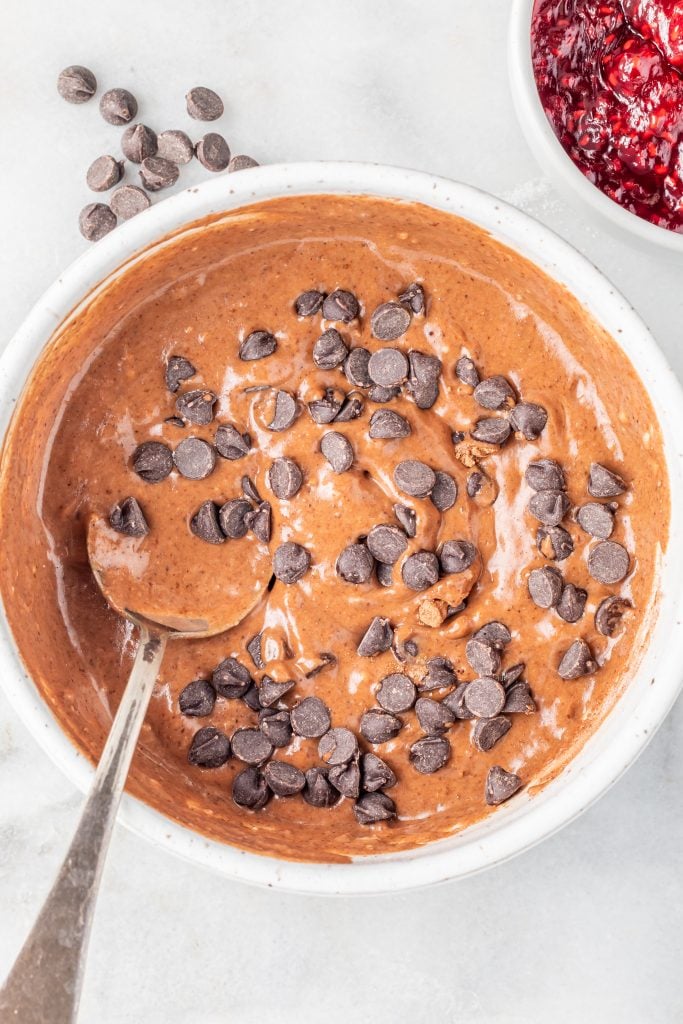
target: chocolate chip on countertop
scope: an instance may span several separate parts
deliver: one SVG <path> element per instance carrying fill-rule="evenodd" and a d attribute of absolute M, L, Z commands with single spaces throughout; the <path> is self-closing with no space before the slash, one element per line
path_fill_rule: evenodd
<path fill-rule="evenodd" d="M 269 675 L 264 675 L 258 688 L 259 703 L 261 707 L 268 708 L 275 704 L 295 686 L 294 680 L 278 681 L 274 680 Z"/>
<path fill-rule="evenodd" d="M 473 395 L 476 402 L 483 408 L 491 410 L 498 410 L 505 407 L 509 408 L 515 402 L 515 394 L 507 380 L 503 376 L 495 375 L 481 381 L 476 385 Z"/>
<path fill-rule="evenodd" d="M 355 387 L 368 388 L 373 384 L 368 372 L 368 366 L 371 354 L 367 349 L 360 347 L 352 348 L 344 363 L 344 372 L 349 382 Z"/>
<path fill-rule="evenodd" d="M 526 402 L 520 402 L 510 411 L 509 420 L 513 431 L 521 434 L 526 440 L 533 441 L 539 438 L 547 423 L 548 415 L 546 409 L 538 404 Z"/>
<path fill-rule="evenodd" d="M 545 490 L 534 494 L 527 507 L 533 517 L 546 526 L 558 526 L 571 507 L 569 499 L 564 491 L 554 490 Z"/>
<path fill-rule="evenodd" d="M 99 108 L 101 115 L 107 123 L 119 126 L 129 124 L 137 114 L 138 105 L 134 96 L 127 89 L 115 88 L 104 93 L 100 99 Z"/>
<path fill-rule="evenodd" d="M 565 480 L 563 470 L 555 460 L 547 459 L 542 459 L 529 463 L 525 472 L 525 480 L 532 489 L 538 492 L 547 491 L 563 491 L 565 487 Z"/>
<path fill-rule="evenodd" d="M 340 321 L 348 324 L 360 314 L 360 308 L 357 298 L 351 293 L 342 289 L 336 289 L 324 298 L 322 309 L 323 318 L 334 321 Z"/>
<path fill-rule="evenodd" d="M 597 582 L 609 585 L 620 582 L 629 573 L 630 561 L 628 553 L 622 545 L 613 541 L 602 541 L 589 551 L 588 560 L 588 569 L 590 574 Z"/>
<path fill-rule="evenodd" d="M 228 167 L 228 172 L 231 173 L 260 166 L 257 160 L 247 155 L 239 154 L 231 157 Z"/>
<path fill-rule="evenodd" d="M 444 767 L 450 758 L 451 751 L 450 744 L 447 738 L 442 736 L 427 736 L 415 742 L 409 749 L 409 760 L 413 767 L 421 774 L 432 774 Z"/>
<path fill-rule="evenodd" d="M 263 775 L 268 786 L 275 795 L 281 797 L 292 796 L 302 791 L 306 782 L 304 773 L 296 766 L 290 763 L 274 759 L 263 768 Z"/>
<path fill-rule="evenodd" d="M 495 806 L 504 802 L 514 795 L 523 785 L 522 781 L 518 775 L 508 772 L 499 766 L 493 766 L 488 773 L 485 788 L 485 800 L 488 805 Z"/>
<path fill-rule="evenodd" d="M 325 293 L 315 289 L 311 289 L 300 293 L 294 302 L 294 307 L 296 312 L 299 317 L 309 317 L 315 315 L 322 307 L 325 297 Z"/>
<path fill-rule="evenodd" d="M 348 764 L 341 764 L 331 768 L 328 774 L 328 780 L 332 785 L 340 794 L 348 799 L 357 799 L 361 791 L 361 772 L 357 757 Z"/>
<path fill-rule="evenodd" d="M 471 681 L 468 685 L 464 697 L 465 708 L 478 718 L 494 718 L 502 711 L 506 698 L 505 689 L 499 681 L 491 676 L 484 676 Z"/>
<path fill-rule="evenodd" d="M 307 738 L 318 738 L 324 735 L 330 728 L 331 722 L 329 709 L 320 698 L 313 696 L 305 698 L 291 710 L 290 714 L 292 729 L 296 735 Z"/>
<path fill-rule="evenodd" d="M 354 543 L 343 549 L 336 562 L 336 572 L 345 581 L 356 585 L 366 583 L 371 578 L 374 568 L 374 559 L 364 543 Z"/>
<path fill-rule="evenodd" d="M 418 408 L 425 410 L 430 409 L 438 399 L 439 391 L 439 383 L 442 365 L 437 357 L 415 350 L 411 350 L 408 355 L 409 363 L 408 389 Z"/>
<path fill-rule="evenodd" d="M 149 534 L 149 528 L 142 510 L 137 500 L 133 497 L 127 497 L 113 507 L 109 516 L 109 522 L 113 529 L 122 534 L 133 537 L 141 537 Z"/>
<path fill-rule="evenodd" d="M 396 816 L 396 811 L 394 801 L 381 791 L 371 793 L 364 793 L 354 804 L 353 811 L 357 821 L 361 825 L 371 825 L 383 821 L 393 820 Z"/>
<path fill-rule="evenodd" d="M 292 426 L 296 419 L 298 414 L 298 407 L 297 402 L 294 396 L 285 390 L 277 390 L 275 397 L 273 415 L 271 421 L 267 425 L 268 429 L 274 432 L 280 432 L 288 429 Z"/>
<path fill-rule="evenodd" d="M 180 712 L 184 715 L 190 717 L 205 717 L 211 714 L 214 708 L 216 700 L 216 692 L 208 679 L 197 679 L 186 685 L 179 694 L 178 700 Z"/>
<path fill-rule="evenodd" d="M 178 180 L 179 172 L 177 165 L 166 159 L 157 156 L 144 158 L 140 165 L 139 176 L 145 188 L 150 191 L 155 192 L 172 186 Z"/>
<path fill-rule="evenodd" d="M 193 534 L 208 543 L 219 544 L 225 542 L 225 537 L 219 525 L 219 507 L 212 501 L 207 499 L 199 508 L 190 521 L 190 529 Z"/>
<path fill-rule="evenodd" d="M 510 435 L 511 429 L 508 419 L 501 417 L 482 418 L 476 422 L 475 427 L 471 432 L 471 437 L 475 440 L 486 443 L 497 445 L 503 445 Z"/>
<path fill-rule="evenodd" d="M 505 705 L 503 709 L 504 714 L 518 713 L 525 714 L 529 714 L 534 713 L 537 709 L 536 704 L 531 694 L 527 683 L 523 682 L 518 682 L 510 687 L 506 692 L 506 698 Z"/>
<path fill-rule="evenodd" d="M 310 553 L 300 544 L 293 542 L 287 542 L 280 545 L 276 550 L 273 556 L 273 571 L 277 579 L 286 584 L 294 584 L 303 577 L 310 567 L 311 561 Z"/>
<path fill-rule="evenodd" d="M 398 297 L 398 301 L 415 315 L 425 314 L 426 304 L 424 289 L 419 283 L 413 281 Z"/>
<path fill-rule="evenodd" d="M 278 499 L 285 500 L 293 498 L 299 491 L 303 483 L 303 473 L 299 466 L 293 459 L 284 456 L 275 459 L 269 468 L 267 478 L 268 484 L 273 493 Z"/>
<path fill-rule="evenodd" d="M 273 745 L 264 733 L 259 728 L 244 728 L 234 731 L 231 742 L 233 755 L 247 764 L 254 766 L 261 766 L 273 753 Z"/>
<path fill-rule="evenodd" d="M 435 472 L 423 462 L 416 460 L 404 460 L 397 465 L 393 473 L 395 485 L 405 493 L 417 497 L 426 497 L 432 490 L 436 482 Z"/>
<path fill-rule="evenodd" d="M 249 688 L 253 684 L 253 680 L 246 666 L 233 657 L 228 657 L 219 663 L 212 673 L 212 683 L 214 688 L 219 695 L 227 699 L 237 699 L 243 697 Z"/>
<path fill-rule="evenodd" d="M 394 515 L 408 537 L 414 538 L 416 534 L 417 522 L 416 513 L 410 508 L 401 504 L 394 504 L 393 509 Z"/>
<path fill-rule="evenodd" d="M 465 652 L 467 661 L 474 671 L 483 676 L 493 676 L 499 672 L 501 664 L 501 657 L 499 651 L 493 642 L 485 637 L 479 636 L 473 636 L 467 642 Z"/>
<path fill-rule="evenodd" d="M 474 635 L 474 639 L 484 639 L 492 644 L 500 651 L 511 642 L 512 637 L 509 629 L 505 624 L 496 620 L 494 620 L 487 623 L 479 629 Z"/>
<path fill-rule="evenodd" d="M 610 497 L 615 497 L 623 493 L 627 488 L 625 481 L 617 474 L 611 471 L 599 463 L 592 463 L 589 470 L 588 491 L 593 497 L 601 498 Z"/>
<path fill-rule="evenodd" d="M 213 446 L 202 439 L 195 437 L 189 437 L 182 440 L 177 446 L 173 454 L 174 464 L 184 478 L 196 480 L 204 479 L 212 473 L 215 466 L 216 456 Z"/>
<path fill-rule="evenodd" d="M 447 574 L 460 573 L 468 569 L 474 562 L 478 555 L 477 549 L 470 541 L 455 539 L 444 542 L 439 553 L 439 559 L 442 571 Z"/>
<path fill-rule="evenodd" d="M 80 104 L 88 101 L 96 93 L 97 83 L 94 73 L 84 66 L 74 65 L 67 67 L 60 72 L 57 82 L 57 88 L 60 96 L 68 102 L 75 104 Z"/>
<path fill-rule="evenodd" d="M 359 730 L 364 739 L 373 744 L 379 744 L 387 742 L 395 737 L 399 732 L 402 726 L 401 720 L 391 713 L 381 708 L 372 708 L 361 715 Z"/>
<path fill-rule="evenodd" d="M 613 595 L 604 599 L 600 604 L 595 614 L 595 624 L 597 629 L 602 635 L 610 637 L 614 636 L 621 625 L 621 621 L 625 612 L 634 606 L 629 599 Z"/>
<path fill-rule="evenodd" d="M 334 431 L 329 431 L 322 436 L 320 444 L 320 450 L 334 472 L 341 473 L 348 471 L 352 466 L 354 459 L 354 452 L 350 441 L 341 433 Z"/>
<path fill-rule="evenodd" d="M 205 727 L 197 731 L 192 740 L 188 753 L 188 761 L 193 765 L 206 768 L 218 768 L 225 764 L 230 756 L 231 749 L 229 737 L 214 727 Z"/>
<path fill-rule="evenodd" d="M 403 530 L 393 525 L 380 524 L 372 528 L 369 532 L 366 539 L 366 545 L 372 556 L 380 562 L 390 565 L 395 564 L 407 548 L 407 539 Z"/>
<path fill-rule="evenodd" d="M 510 729 L 512 724 L 509 719 L 501 715 L 493 718 L 481 719 L 475 723 L 472 732 L 472 743 L 479 750 L 483 752 L 487 752 L 493 748 L 506 734 Z"/>
<path fill-rule="evenodd" d="M 257 330 L 252 332 L 240 343 L 239 350 L 239 358 L 244 361 L 252 361 L 264 358 L 274 353 L 277 347 L 277 340 L 273 334 L 264 330 Z"/>
<path fill-rule="evenodd" d="M 219 172 L 224 170 L 228 167 L 230 159 L 230 148 L 223 136 L 215 132 L 211 132 L 204 135 L 195 146 L 195 155 L 204 168 L 212 172 Z"/>
<path fill-rule="evenodd" d="M 401 568 L 402 581 L 411 589 L 417 591 L 425 590 L 436 584 L 439 578 L 439 560 L 434 553 L 426 551 L 420 551 L 408 557 L 404 562 Z"/>
<path fill-rule="evenodd" d="M 361 763 L 362 787 L 367 792 L 375 792 L 381 789 L 390 788 L 396 784 L 396 775 L 385 761 L 372 752 L 362 754 Z"/>
<path fill-rule="evenodd" d="M 457 679 L 453 665 L 448 659 L 442 656 L 436 656 L 429 659 L 426 664 L 427 672 L 421 681 L 419 687 L 420 691 L 426 691 L 454 685 Z"/>
<path fill-rule="evenodd" d="M 349 354 L 349 350 L 339 332 L 334 328 L 328 328 L 315 342 L 312 355 L 313 361 L 318 368 L 326 370 L 331 370 L 342 364 Z M 322 301 L 322 293 L 316 293 L 320 295 Z"/>
<path fill-rule="evenodd" d="M 463 383 L 470 387 L 475 388 L 480 384 L 480 376 L 473 360 L 467 356 L 461 356 L 458 360 L 455 367 L 455 372 L 458 379 Z"/>
<path fill-rule="evenodd" d="M 239 806 L 256 811 L 262 809 L 268 801 L 270 796 L 270 791 L 263 774 L 260 770 L 254 767 L 248 767 L 235 776 L 232 787 L 232 799 Z"/>
<path fill-rule="evenodd" d="M 199 86 L 191 89 L 185 96 L 187 112 L 191 118 L 201 121 L 214 121 L 221 117 L 224 111 L 223 102 L 218 94 L 209 88 Z"/>
<path fill-rule="evenodd" d="M 527 583 L 530 597 L 536 606 L 543 609 L 550 609 L 557 605 L 562 595 L 564 583 L 561 571 L 548 565 L 541 568 L 533 569 L 529 575 Z"/>
<path fill-rule="evenodd" d="M 123 165 L 111 155 L 104 155 L 95 159 L 90 166 L 86 174 L 86 182 L 91 191 L 100 192 L 107 191 L 120 181 L 123 173 Z"/>
<path fill-rule="evenodd" d="M 429 736 L 441 735 L 455 720 L 455 716 L 450 708 L 443 703 L 428 697 L 421 696 L 416 700 L 415 710 L 420 725 L 423 731 Z"/>
<path fill-rule="evenodd" d="M 574 547 L 572 538 L 568 531 L 562 526 L 542 527 L 537 531 L 536 541 L 538 549 L 545 557 L 559 561 L 564 560 L 572 554 Z"/>
<path fill-rule="evenodd" d="M 466 691 L 469 685 L 468 681 L 458 684 L 455 690 L 444 698 L 443 703 L 454 715 L 456 719 L 463 720 L 469 720 L 475 717 L 467 708 L 464 701 Z"/>
<path fill-rule="evenodd" d="M 388 619 L 376 616 L 370 624 L 359 644 L 357 650 L 358 655 L 362 657 L 371 657 L 390 649 L 393 641 L 393 629 Z"/>
<path fill-rule="evenodd" d="M 305 786 L 303 792 L 303 799 L 312 806 L 319 808 L 326 808 L 335 804 L 339 800 L 339 795 L 328 781 L 328 769 L 315 766 L 308 769 L 305 773 Z"/>
<path fill-rule="evenodd" d="M 373 353 L 370 358 L 368 365 L 368 373 L 374 384 L 389 388 L 400 384 L 407 378 L 409 366 L 406 356 L 399 349 L 385 348 Z"/>
<path fill-rule="evenodd" d="M 399 302 L 386 302 L 377 307 L 371 315 L 371 330 L 374 337 L 382 341 L 395 340 L 404 335 L 410 326 L 411 318 L 409 311 Z"/>
<path fill-rule="evenodd" d="M 562 679 L 573 680 L 587 674 L 591 674 L 598 668 L 589 645 L 582 639 L 576 639 L 564 654 L 558 666 L 558 673 Z"/>
<path fill-rule="evenodd" d="M 259 728 L 267 737 L 275 748 L 283 748 L 290 744 L 292 737 L 292 731 L 290 713 L 287 709 L 263 708 L 259 715 Z"/>
<path fill-rule="evenodd" d="M 79 229 L 84 238 L 89 241 L 98 241 L 116 227 L 117 217 L 108 205 L 101 203 L 92 203 L 85 206 L 79 214 Z"/>
<path fill-rule="evenodd" d="M 565 621 L 571 623 L 577 622 L 583 615 L 587 598 L 587 591 L 578 587 L 571 583 L 567 583 L 564 587 L 556 608 L 558 615 Z"/>
<path fill-rule="evenodd" d="M 113 192 L 110 198 L 110 207 L 119 220 L 125 221 L 149 208 L 151 204 L 149 196 L 139 186 L 127 185 L 122 185 Z"/>
<path fill-rule="evenodd" d="M 131 162 L 141 164 L 146 158 L 156 156 L 158 146 L 156 133 L 149 127 L 139 122 L 128 126 L 121 135 L 121 148 L 124 155 Z"/>
<path fill-rule="evenodd" d="M 410 423 L 401 415 L 392 410 L 382 409 L 374 412 L 371 417 L 369 427 L 369 436 L 373 439 L 397 439 L 409 436 L 411 432 Z"/>
<path fill-rule="evenodd" d="M 577 511 L 576 516 L 578 523 L 585 532 L 594 537 L 606 541 L 612 534 L 614 527 L 614 513 L 609 506 L 596 502 L 588 502 L 580 507 Z"/>
<path fill-rule="evenodd" d="M 181 394 L 176 401 L 176 410 L 182 418 L 195 425 L 208 425 L 214 417 L 214 408 L 217 398 L 214 393 L 208 390 L 193 390 Z"/>
<path fill-rule="evenodd" d="M 453 477 L 446 473 L 441 471 L 435 471 L 436 482 L 430 494 L 431 501 L 439 512 L 444 512 L 453 507 L 456 501 L 458 492 L 457 485 Z"/>
<path fill-rule="evenodd" d="M 251 439 L 248 433 L 241 434 L 233 424 L 223 424 L 217 428 L 214 440 L 215 447 L 219 455 L 228 460 L 235 461 L 245 456 L 249 453 L 251 445 Z"/>
<path fill-rule="evenodd" d="M 157 155 L 178 165 L 184 165 L 190 162 L 194 155 L 194 146 L 186 133 L 180 130 L 167 130 L 157 135 Z"/>
<path fill-rule="evenodd" d="M 377 702 L 384 710 L 394 713 L 399 713 L 409 710 L 415 703 L 417 692 L 415 685 L 409 677 L 401 673 L 393 673 L 382 679 L 375 695 Z"/>
<path fill-rule="evenodd" d="M 177 355 L 173 355 L 168 358 L 165 373 L 165 380 L 167 389 L 173 393 L 177 392 L 181 383 L 195 375 L 197 371 L 191 362 L 183 356 Z"/>
<path fill-rule="evenodd" d="M 132 468 L 145 482 L 154 483 L 162 481 L 169 475 L 173 468 L 173 456 L 171 451 L 165 444 L 155 441 L 148 441 L 138 446 L 135 450 L 132 457 Z"/>
<path fill-rule="evenodd" d="M 347 728 L 339 727 L 330 729 L 319 739 L 318 750 L 320 758 L 331 767 L 345 765 L 358 755 L 358 742 L 353 732 Z"/>

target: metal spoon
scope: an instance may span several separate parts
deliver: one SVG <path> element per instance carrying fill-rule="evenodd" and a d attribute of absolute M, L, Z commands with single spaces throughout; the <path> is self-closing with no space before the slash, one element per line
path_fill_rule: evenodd
<path fill-rule="evenodd" d="M 205 637 L 221 633 L 237 624 L 246 615 L 245 607 L 239 608 L 236 621 L 210 622 L 202 618 L 183 620 L 177 616 L 166 617 L 163 625 L 127 608 L 115 608 L 139 628 L 139 642 L 131 672 L 97 768 L 90 794 L 83 809 L 79 824 L 56 880 L 0 992 L 0 1021 L 15 1020 L 22 1024 L 74 1024 L 77 1015 L 90 929 L 104 862 L 124 784 L 168 640 Z M 88 555 L 95 578 L 107 601 L 115 606 L 107 590 L 106 576 L 96 558 L 95 531 L 91 522 L 88 531 Z M 263 572 L 263 590 L 267 585 L 271 573 Z"/>

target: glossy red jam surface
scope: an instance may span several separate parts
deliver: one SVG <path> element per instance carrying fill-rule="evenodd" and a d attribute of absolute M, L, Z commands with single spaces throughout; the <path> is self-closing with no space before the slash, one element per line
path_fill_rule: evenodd
<path fill-rule="evenodd" d="M 611 199 L 643 218 L 668 229 L 683 233 L 683 0 L 536 0 L 532 22 L 532 51 L 534 71 L 542 104 L 560 142 L 582 172 Z"/>

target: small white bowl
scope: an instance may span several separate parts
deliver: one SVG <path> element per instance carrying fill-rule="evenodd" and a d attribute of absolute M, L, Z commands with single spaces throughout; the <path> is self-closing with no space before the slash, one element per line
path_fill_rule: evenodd
<path fill-rule="evenodd" d="M 651 251 L 653 246 L 661 252 L 673 253 L 683 256 L 683 234 L 660 227 L 632 213 L 608 197 L 583 174 L 562 146 L 546 116 L 539 95 L 532 66 L 531 23 L 535 0 L 513 0 L 510 17 L 508 41 L 508 61 L 512 98 L 521 128 L 530 149 L 543 170 L 556 183 L 568 200 L 598 214 L 610 228 L 621 234 L 625 233 Z"/>
<path fill-rule="evenodd" d="M 595 267 L 547 228 L 503 202 L 472 187 L 418 172 L 369 164 L 311 163 L 263 167 L 215 178 L 161 202 L 116 229 L 79 258 L 43 296 L 0 358 L 0 430 L 3 434 L 33 364 L 57 326 L 99 284 L 145 248 L 200 217 L 284 195 L 322 193 L 371 195 L 419 202 L 469 219 L 567 286 L 619 343 L 640 375 L 660 418 L 671 488 L 672 508 L 671 535 L 661 568 L 661 602 L 648 649 L 613 710 L 577 756 L 558 777 L 533 797 L 525 790 L 485 820 L 459 834 L 413 851 L 359 859 L 347 864 L 314 864 L 290 862 L 253 854 L 215 842 L 170 821 L 140 801 L 125 794 L 119 818 L 129 828 L 167 850 L 236 879 L 287 890 L 323 894 L 367 894 L 408 889 L 469 875 L 518 854 L 561 828 L 597 799 L 636 758 L 665 716 L 680 690 L 682 673 L 678 646 L 671 642 L 683 616 L 683 464 L 679 427 L 683 396 L 679 384 L 642 321 Z M 92 767 L 68 740 L 22 667 L 4 616 L 0 616 L 0 686 L 38 743 L 83 792 L 91 783 Z"/>

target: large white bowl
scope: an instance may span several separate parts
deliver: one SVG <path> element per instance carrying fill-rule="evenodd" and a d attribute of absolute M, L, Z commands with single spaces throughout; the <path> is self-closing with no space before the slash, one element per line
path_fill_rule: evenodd
<path fill-rule="evenodd" d="M 471 187 L 417 172 L 367 164 L 313 163 L 264 167 L 214 179 L 157 204 L 104 238 L 74 263 L 44 295 L 0 358 L 0 430 L 4 430 L 32 365 L 56 327 L 91 290 L 139 250 L 198 217 L 282 195 L 319 193 L 362 194 L 416 201 L 468 218 L 566 285 L 619 342 L 638 371 L 659 414 L 665 442 L 672 497 L 672 533 L 662 568 L 662 600 L 648 650 L 618 704 L 570 765 L 552 783 L 533 797 L 523 792 L 484 821 L 458 835 L 410 852 L 360 859 L 348 864 L 315 864 L 288 862 L 248 853 L 206 839 L 174 823 L 130 796 L 124 796 L 119 818 L 128 827 L 163 848 L 236 879 L 300 892 L 342 894 L 396 891 L 465 876 L 502 861 L 526 849 L 561 828 L 601 795 L 636 758 L 665 716 L 678 693 L 682 675 L 680 653 L 672 640 L 683 616 L 683 575 L 680 570 L 683 541 L 683 459 L 680 446 L 680 415 L 683 399 L 679 384 L 641 320 L 598 270 L 549 230 L 517 210 Z M 91 781 L 92 767 L 61 731 L 18 659 L 5 619 L 0 622 L 0 684 L 38 743 L 83 792 Z"/>
<path fill-rule="evenodd" d="M 531 22 L 535 0 L 513 0 L 510 15 L 508 42 L 508 65 L 512 98 L 522 131 L 530 148 L 541 167 L 570 201 L 587 211 L 597 214 L 604 224 L 623 237 L 624 233 L 643 248 L 683 256 L 683 234 L 660 227 L 634 214 L 608 197 L 582 173 L 562 146 L 547 118 L 539 96 L 532 65 Z"/>

